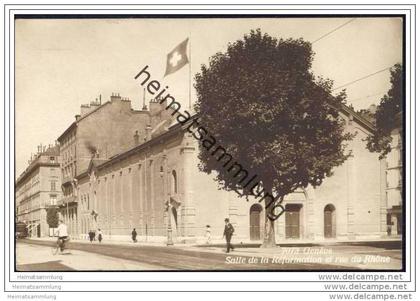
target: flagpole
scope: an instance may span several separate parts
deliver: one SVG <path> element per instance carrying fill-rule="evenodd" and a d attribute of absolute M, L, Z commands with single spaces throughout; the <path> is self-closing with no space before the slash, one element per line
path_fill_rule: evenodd
<path fill-rule="evenodd" d="M 190 30 L 190 34 L 189 41 L 190 39 L 189 51 L 189 109 L 191 112 L 191 70 L 192 60 L 191 53 L 192 43 L 191 36 L 191 32 Z"/>

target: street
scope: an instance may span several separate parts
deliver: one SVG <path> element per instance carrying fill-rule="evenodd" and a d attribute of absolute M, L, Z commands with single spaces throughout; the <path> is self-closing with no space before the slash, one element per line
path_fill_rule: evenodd
<path fill-rule="evenodd" d="M 68 244 L 64 254 L 53 255 L 51 251 L 54 242 L 43 240 L 21 240 L 17 242 L 16 259 L 18 271 L 62 271 L 81 270 L 88 271 L 113 270 L 124 271 L 128 270 L 143 271 L 178 270 L 199 270 L 203 271 L 216 270 L 346 270 L 377 270 L 390 269 L 397 270 L 401 268 L 401 250 L 395 247 L 395 243 L 380 244 L 372 244 L 368 246 L 364 244 L 347 245 L 307 246 L 294 247 L 292 246 L 263 249 L 254 247 L 236 248 L 234 252 L 226 254 L 221 246 L 211 246 L 203 247 L 179 245 L 175 247 L 157 246 L 113 242 L 100 244 L 96 242 L 92 244 L 81 241 L 73 241 Z"/>

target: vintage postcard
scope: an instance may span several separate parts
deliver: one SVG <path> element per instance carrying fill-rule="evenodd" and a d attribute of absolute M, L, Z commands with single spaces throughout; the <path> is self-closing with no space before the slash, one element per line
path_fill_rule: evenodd
<path fill-rule="evenodd" d="M 12 52 L 14 124 L 10 123 L 14 144 L 14 177 L 11 203 L 12 269 L 16 275 L 42 272 L 69 277 L 84 277 L 82 272 L 98 272 L 97 277 L 113 277 L 111 272 L 122 273 L 123 277 L 145 277 L 151 272 L 159 272 L 168 280 L 190 276 L 172 272 L 241 272 L 241 281 L 265 271 L 284 277 L 294 271 L 310 277 L 312 271 L 329 278 L 335 273 L 407 273 L 408 205 L 407 151 L 411 144 L 407 135 L 411 71 L 407 30 L 409 18 L 399 10 L 378 14 L 344 11 L 337 13 L 256 12 L 223 14 L 216 12 L 161 12 L 99 10 L 93 13 L 69 11 L 30 13 L 16 11 L 13 16 L 13 39 Z M 398 281 L 393 278 L 374 278 L 367 281 Z"/>

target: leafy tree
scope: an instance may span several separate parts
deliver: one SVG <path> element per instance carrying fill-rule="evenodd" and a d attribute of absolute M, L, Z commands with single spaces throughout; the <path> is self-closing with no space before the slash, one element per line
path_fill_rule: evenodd
<path fill-rule="evenodd" d="M 49 207 L 47 210 L 47 224 L 48 224 L 50 228 L 57 228 L 58 226 L 59 219 L 57 209 L 54 207 Z"/>
<path fill-rule="evenodd" d="M 403 96 L 402 73 L 402 64 L 395 64 L 391 70 L 391 87 L 387 94 L 383 96 L 374 117 L 375 118 L 376 132 L 367 138 L 367 148 L 372 152 L 376 152 L 380 153 L 379 158 L 384 158 L 391 150 L 391 140 L 392 142 L 391 134 L 392 130 L 396 129 L 401 127 L 402 123 L 401 117 Z"/>
<path fill-rule="evenodd" d="M 277 39 L 254 29 L 241 40 L 229 44 L 226 53 L 218 53 L 211 57 L 208 67 L 203 65 L 200 72 L 195 77 L 195 86 L 198 98 L 195 108 L 208 132 L 247 170 L 258 176 L 265 191 L 273 192 L 281 203 L 285 196 L 302 187 L 320 185 L 325 178 L 331 175 L 333 168 L 343 163 L 351 154 L 345 150 L 345 142 L 353 137 L 344 133 L 344 125 L 339 119 L 338 109 L 345 104 L 345 91 L 334 97 L 331 92 L 332 81 L 315 77 L 310 70 L 314 54 L 310 43 L 300 39 Z M 200 145 L 200 170 L 209 173 L 216 171 L 216 180 L 222 189 L 239 191 L 248 197 L 254 194 L 249 188 L 242 189 L 237 178 L 227 171 L 223 163 L 215 159 L 204 146 Z M 274 245 L 274 221 L 268 216 L 275 203 L 265 200 L 266 211 L 264 246 Z"/>

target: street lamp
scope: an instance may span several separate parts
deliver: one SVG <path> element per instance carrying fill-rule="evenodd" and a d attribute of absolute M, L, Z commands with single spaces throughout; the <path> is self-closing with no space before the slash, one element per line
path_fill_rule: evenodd
<path fill-rule="evenodd" d="M 171 208 L 172 208 L 170 200 L 167 200 L 166 202 L 167 208 L 166 206 L 167 214 L 167 246 L 172 246 L 173 244 L 172 234 L 171 219 Z M 160 175 L 162 179 L 162 182 L 164 199 L 165 201 L 166 195 L 166 190 L 164 174 L 164 170 L 162 165 L 160 168 Z"/>

